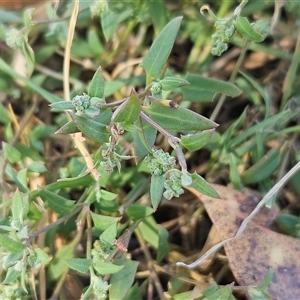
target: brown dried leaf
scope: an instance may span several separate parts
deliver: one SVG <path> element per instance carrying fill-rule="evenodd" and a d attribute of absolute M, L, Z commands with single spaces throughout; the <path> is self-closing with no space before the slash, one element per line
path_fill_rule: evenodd
<path fill-rule="evenodd" d="M 270 227 L 276 214 L 275 209 L 269 209 L 264 207 L 247 226 L 241 236 L 226 243 L 224 247 L 233 273 L 240 285 L 247 286 L 252 285 L 257 286 L 262 282 L 270 268 L 274 273 L 273 279 L 270 285 L 267 289 L 273 299 L 295 299 L 295 295 L 300 295 L 300 240 L 272 231 Z M 241 223 L 252 211 L 259 201 L 258 197 L 248 191 L 243 192 L 235 191 L 227 187 L 216 185 L 212 185 L 215 190 L 221 195 L 222 199 L 214 199 L 204 195 L 192 189 L 191 190 L 203 203 L 212 221 L 221 235 L 222 241 L 235 235 Z"/>

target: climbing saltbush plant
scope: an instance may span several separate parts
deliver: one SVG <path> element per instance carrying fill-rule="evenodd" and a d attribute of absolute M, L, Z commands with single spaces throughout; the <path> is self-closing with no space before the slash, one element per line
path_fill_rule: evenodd
<path fill-rule="evenodd" d="M 187 102 L 202 102 L 219 92 L 235 98 L 242 91 L 231 83 L 188 73 L 182 78 L 168 70 L 166 65 L 182 21 L 180 16 L 172 20 L 161 30 L 140 64 L 145 76 L 144 86 L 134 87 L 128 95 L 112 102 L 107 100 L 105 89 L 110 80 L 106 80 L 100 65 L 83 92 L 66 99 L 52 95 L 33 82 L 16 74 L 2 59 L 1 66 L 6 73 L 22 80 L 48 101 L 53 112 L 67 115 L 67 120 L 55 133 L 59 135 L 71 135 L 84 160 L 78 161 L 80 171 L 73 175 L 68 172 L 58 180 L 32 191 L 27 184 L 28 169 L 24 168 L 16 174 L 10 167 L 21 159 L 21 151 L 4 142 L 3 149 L 6 158 L 3 162 L 18 188 L 1 207 L 4 211 L 0 223 L 1 266 L 2 278 L 0 294 L 3 299 L 21 299 L 28 291 L 28 280 L 30 272 L 47 266 L 48 273 L 52 280 L 59 281 L 70 269 L 90 278 L 89 282 L 82 291 L 81 299 L 125 299 L 127 292 L 131 293 L 130 299 L 135 299 L 136 288 L 132 287 L 138 264 L 126 256 L 127 246 L 133 231 L 141 232 L 157 252 L 157 262 L 161 261 L 169 251 L 167 230 L 155 224 L 152 216 L 160 204 L 182 195 L 187 186 L 211 197 L 219 197 L 216 191 L 196 172 L 189 172 L 185 154 L 203 148 L 212 138 L 218 124 L 181 104 L 177 96 Z M 215 22 L 216 31 L 212 37 L 212 55 L 222 55 L 236 31 L 255 42 L 264 38 L 246 19 L 239 16 L 240 9 L 229 19 L 219 20 L 207 7 Z M 33 241 L 36 237 L 66 223 L 75 233 L 73 239 L 52 257 L 49 250 L 34 246 Z M 13 28 L 7 36 L 7 44 L 24 52 L 27 59 L 29 75 L 33 72 L 35 61 L 34 54 L 28 42 L 28 34 L 34 25 L 31 9 L 24 14 L 25 27 L 20 32 Z M 145 204 L 135 203 L 134 197 L 120 205 L 117 200 L 118 195 L 112 185 L 117 185 L 126 175 L 128 162 L 132 164 L 135 173 L 150 175 L 149 183 L 145 175 L 141 175 L 142 182 L 131 182 L 138 199 L 145 194 L 149 193 L 149 201 Z M 106 26 L 114 22 L 115 14 L 107 2 L 103 1 L 91 7 L 93 16 L 100 16 L 105 38 L 110 39 L 113 29 Z M 46 209 L 57 213 L 58 219 L 40 229 L 35 229 L 34 221 L 41 220 Z M 83 253 L 77 255 L 76 248 L 84 233 L 86 229 L 86 245 Z M 157 135 L 165 137 L 169 147 L 168 151 L 158 147 Z M 80 188 L 82 192 L 78 199 L 70 199 L 70 190 Z M 142 232 L 148 232 L 154 223 L 155 239 L 151 240 Z M 44 172 L 43 166 L 34 166 L 33 171 Z M 128 220 L 124 223 L 120 222 L 122 216 Z M 124 139 L 128 147 L 124 147 Z"/>

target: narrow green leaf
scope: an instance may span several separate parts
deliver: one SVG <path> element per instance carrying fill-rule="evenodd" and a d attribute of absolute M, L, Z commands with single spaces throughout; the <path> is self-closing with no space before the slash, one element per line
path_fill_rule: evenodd
<path fill-rule="evenodd" d="M 78 128 L 84 134 L 88 137 L 96 141 L 101 143 L 105 143 L 109 141 L 109 135 L 106 129 L 106 125 L 98 122 L 93 119 L 89 119 L 77 115 L 72 112 L 68 112 L 75 124 Z"/>
<path fill-rule="evenodd" d="M 20 162 L 21 158 L 22 155 L 21 155 L 20 151 L 19 151 L 14 147 L 7 143 L 3 141 L 2 143 L 2 147 L 4 151 L 5 156 L 8 160 L 11 163 Z"/>
<path fill-rule="evenodd" d="M 242 188 L 242 184 L 240 175 L 238 171 L 238 163 L 236 158 L 234 154 L 233 153 L 229 153 L 229 158 L 230 174 L 230 178 L 233 185 L 233 188 L 236 190 L 241 190 Z"/>
<path fill-rule="evenodd" d="M 88 91 L 88 95 L 92 98 L 93 97 L 103 98 L 104 96 L 104 80 L 101 67 L 99 67 L 95 73 L 89 85 Z"/>
<path fill-rule="evenodd" d="M 28 195 L 23 194 L 17 189 L 15 193 L 14 193 L 12 205 L 12 214 L 13 220 L 19 221 L 21 222 L 22 221 L 24 217 L 26 217 L 29 210 L 29 202 Z"/>
<path fill-rule="evenodd" d="M 69 245 L 64 246 L 57 251 L 54 258 L 51 262 L 49 266 L 49 279 L 52 280 L 57 280 L 67 271 L 69 267 L 65 264 L 63 263 L 65 259 L 72 258 L 74 254 L 75 249 L 78 245 L 78 240 L 74 239 L 73 240 Z"/>
<path fill-rule="evenodd" d="M 138 284 L 139 283 L 135 283 L 130 289 L 126 295 L 123 299 L 124 300 L 143 300 L 142 291 L 142 290 Z"/>
<path fill-rule="evenodd" d="M 150 151 L 151 153 L 151 148 L 153 147 L 157 135 L 157 131 L 153 126 L 146 122 L 143 119 L 140 125 L 140 120 L 136 120 L 138 121 L 134 123 L 137 126 L 141 125 L 141 127 L 137 130 L 133 132 L 134 144 L 134 154 L 137 158 L 137 161 L 141 161 Z"/>
<path fill-rule="evenodd" d="M 70 134 L 78 132 L 80 132 L 80 131 L 75 124 L 74 121 L 70 121 L 64 125 L 54 133 L 57 134 Z"/>
<path fill-rule="evenodd" d="M 157 36 L 163 28 L 167 22 L 167 8 L 165 4 L 164 0 L 149 0 L 144 3 L 148 6 L 149 15 L 151 18 L 153 26 L 154 26 L 155 34 Z"/>
<path fill-rule="evenodd" d="M 110 225 L 115 224 L 119 221 L 119 218 L 95 214 L 96 213 L 91 213 L 91 214 L 95 227 L 102 232 L 106 230 Z"/>
<path fill-rule="evenodd" d="M 44 265 L 48 264 L 51 260 L 52 259 L 51 256 L 48 255 L 45 251 L 40 248 L 35 248 L 34 251 L 38 260 Z"/>
<path fill-rule="evenodd" d="M 220 197 L 216 191 L 210 186 L 208 182 L 205 181 L 200 175 L 195 172 L 192 174 L 190 174 L 193 180 L 193 183 L 189 186 L 195 189 L 201 193 L 214 198 L 220 198 Z"/>
<path fill-rule="evenodd" d="M 181 23 L 182 17 L 177 17 L 168 23 L 161 32 L 152 45 L 147 54 L 144 58 L 140 66 L 144 69 L 148 76 L 152 75 L 154 77 L 158 79 L 163 68 L 171 52 L 177 34 Z"/>
<path fill-rule="evenodd" d="M 23 19 L 25 27 L 28 31 L 29 30 L 36 24 L 32 21 L 33 14 L 35 9 L 33 8 L 28 8 L 30 9 L 26 9 L 23 15 Z"/>
<path fill-rule="evenodd" d="M 192 74 L 188 73 L 185 78 L 190 84 L 182 89 L 183 95 L 183 99 L 187 101 L 196 102 L 210 102 L 216 93 L 223 93 L 227 95 L 232 97 L 236 97 L 241 94 L 241 90 L 237 87 L 231 83 L 211 78 L 208 78 L 200 75 Z"/>
<path fill-rule="evenodd" d="M 133 123 L 138 119 L 141 109 L 141 108 L 138 97 L 135 91 L 133 90 L 129 98 L 118 107 L 114 112 L 111 120 L 117 123 L 124 123 L 129 124 Z"/>
<path fill-rule="evenodd" d="M 80 273 L 85 274 L 86 274 L 89 269 L 91 265 L 92 261 L 91 259 L 75 258 L 70 258 L 68 259 L 64 259 L 64 261 L 68 266 L 70 268 Z"/>
<path fill-rule="evenodd" d="M 39 195 L 45 203 L 46 202 L 50 209 L 51 209 L 59 214 L 63 215 L 69 213 L 74 207 L 75 201 L 67 199 L 57 194 L 45 189 L 40 189 L 39 194 Z"/>
<path fill-rule="evenodd" d="M 28 167 L 28 171 L 30 172 L 43 173 L 48 171 L 48 170 L 44 164 L 40 162 L 36 161 L 34 161 L 30 163 Z"/>
<path fill-rule="evenodd" d="M 105 243 L 109 245 L 111 245 L 116 238 L 117 234 L 117 223 L 114 223 L 112 224 L 104 230 L 104 231 L 100 236 L 100 241 Z"/>
<path fill-rule="evenodd" d="M 101 275 L 113 274 L 118 272 L 123 269 L 124 265 L 117 265 L 110 263 L 102 262 L 98 261 L 94 263 L 93 266 L 97 272 Z"/>
<path fill-rule="evenodd" d="M 166 130 L 174 130 L 179 131 L 194 130 L 198 131 L 215 128 L 219 125 L 214 122 L 188 109 L 179 106 L 176 108 L 168 107 L 161 103 L 165 100 L 157 100 L 152 103 L 150 107 L 144 107 L 143 110 L 149 115 L 152 120 L 156 122 Z"/>
<path fill-rule="evenodd" d="M 184 79 L 173 77 L 165 77 L 159 82 L 161 85 L 163 90 L 166 91 L 170 91 L 176 88 L 181 87 L 187 85 L 189 85 L 189 82 Z"/>
<path fill-rule="evenodd" d="M 280 151 L 276 148 L 272 148 L 271 150 L 256 163 L 244 172 L 241 176 L 242 180 L 244 184 L 250 184 L 259 182 L 267 178 L 277 169 L 281 162 L 281 155 Z"/>
<path fill-rule="evenodd" d="M 199 149 L 206 145 L 211 139 L 212 136 L 214 132 L 214 129 L 209 129 L 211 130 L 206 130 L 202 132 L 194 134 L 182 135 L 180 139 L 180 144 L 184 147 L 190 151 L 194 151 Z"/>
<path fill-rule="evenodd" d="M 15 270 L 15 268 L 14 267 L 10 267 L 7 271 L 5 278 L 3 282 L 0 283 L 4 285 L 9 284 L 15 282 L 21 275 L 21 271 L 19 270 Z"/>
<path fill-rule="evenodd" d="M 68 110 L 69 109 L 74 110 L 75 108 L 72 102 L 73 101 L 59 101 L 57 102 L 51 103 L 49 106 L 54 109 L 64 110 Z"/>
<path fill-rule="evenodd" d="M 238 32 L 245 38 L 249 39 L 250 41 L 257 42 L 262 42 L 265 38 L 265 36 L 260 33 L 256 30 L 254 28 L 250 23 L 246 17 L 240 17 L 235 23 L 235 27 Z"/>
<path fill-rule="evenodd" d="M 13 239 L 6 235 L 2 234 L 0 234 L 0 246 L 6 249 L 7 251 L 15 253 L 19 252 L 25 249 L 26 246 L 21 242 Z"/>
<path fill-rule="evenodd" d="M 170 250 L 169 244 L 168 241 L 169 234 L 165 227 L 162 227 L 164 226 L 158 224 L 158 235 L 159 237 L 158 246 L 156 260 L 158 263 L 162 261 L 163 258 L 167 255 Z"/>
<path fill-rule="evenodd" d="M 27 192 L 29 191 L 27 179 L 28 179 L 27 170 L 27 168 L 20 170 L 17 175 L 17 178 L 20 183 L 21 184 L 23 185 L 23 189 L 21 190 L 26 190 Z"/>
<path fill-rule="evenodd" d="M 24 40 L 24 41 L 22 46 L 26 61 L 26 71 L 29 78 L 31 76 L 34 69 L 35 61 L 35 57 L 33 49 L 32 49 L 27 40 Z"/>
<path fill-rule="evenodd" d="M 12 266 L 13 266 L 19 261 L 22 259 L 24 253 L 22 250 L 21 252 L 13 253 L 8 253 L 5 260 L 3 261 L 3 265 L 5 269 L 7 269 Z"/>
<path fill-rule="evenodd" d="M 153 216 L 149 216 L 145 218 L 144 218 L 140 224 L 138 226 L 144 239 L 151 245 L 156 249 L 158 248 L 158 242 L 159 238 L 158 233 L 157 224 Z"/>
<path fill-rule="evenodd" d="M 1 123 L 6 124 L 10 122 L 12 117 L 10 115 L 8 111 L 1 102 L 0 104 L 0 121 Z"/>
<path fill-rule="evenodd" d="M 152 175 L 151 178 L 150 190 L 150 194 L 151 202 L 154 210 L 155 212 L 162 198 L 163 193 L 164 189 L 165 176 L 164 175 L 158 176 Z"/>
<path fill-rule="evenodd" d="M 109 291 L 110 299 L 123 299 L 132 285 L 134 281 L 135 275 L 137 270 L 138 262 L 130 260 L 119 259 L 115 261 L 115 264 L 120 266 L 124 266 L 120 271 L 116 273 L 111 275 L 110 280 L 110 286 Z"/>
<path fill-rule="evenodd" d="M 149 206 L 133 204 L 134 205 L 130 205 L 126 211 L 127 214 L 132 221 L 136 221 L 137 220 L 148 216 L 152 214 L 153 213 L 153 209 L 150 207 Z"/>
<path fill-rule="evenodd" d="M 109 41 L 112 35 L 115 30 L 117 22 L 117 16 L 114 12 L 109 9 L 107 9 L 101 13 L 101 25 L 104 36 L 106 41 Z"/>

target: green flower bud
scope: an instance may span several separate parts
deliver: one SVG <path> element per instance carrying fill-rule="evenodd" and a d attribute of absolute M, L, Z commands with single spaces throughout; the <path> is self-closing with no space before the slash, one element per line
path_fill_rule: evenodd
<path fill-rule="evenodd" d="M 11 28 L 6 34 L 6 42 L 8 46 L 14 49 L 17 49 L 22 47 L 24 40 L 24 36 L 21 32 L 14 28 Z"/>

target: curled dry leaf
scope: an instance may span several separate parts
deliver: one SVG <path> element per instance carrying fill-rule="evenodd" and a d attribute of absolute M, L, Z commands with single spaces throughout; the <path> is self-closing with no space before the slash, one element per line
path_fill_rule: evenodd
<path fill-rule="evenodd" d="M 226 243 L 224 247 L 233 273 L 240 285 L 247 286 L 251 285 L 256 286 L 261 284 L 270 268 L 274 273 L 272 281 L 267 290 L 273 299 L 295 299 L 295 295 L 300 295 L 300 240 L 275 232 L 271 228 L 276 213 L 275 209 L 269 209 L 264 207 L 248 224 L 244 232 L 237 238 Z M 211 185 L 223 199 L 217 199 L 211 198 L 200 193 L 193 189 L 190 189 L 203 203 L 210 217 L 220 234 L 222 240 L 235 236 L 242 222 L 253 210 L 259 201 L 258 197 L 249 191 L 239 192 L 223 186 L 217 185 Z"/>

